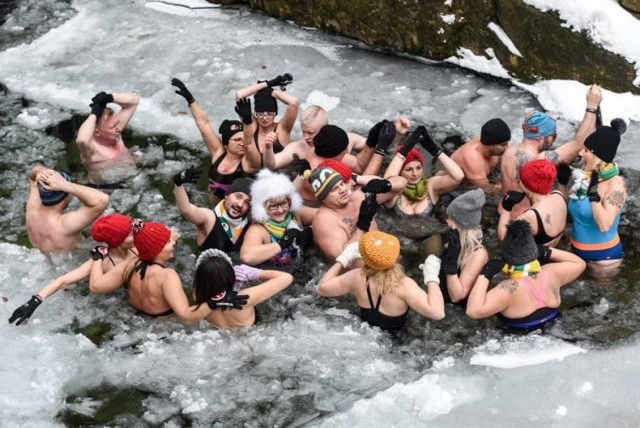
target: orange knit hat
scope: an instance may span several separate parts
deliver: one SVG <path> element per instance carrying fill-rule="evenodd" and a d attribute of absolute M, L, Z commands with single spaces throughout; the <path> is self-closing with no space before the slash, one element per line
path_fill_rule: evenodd
<path fill-rule="evenodd" d="M 400 251 L 400 245 L 399 241 L 395 236 L 379 231 L 368 232 L 361 237 L 359 241 L 359 249 L 362 258 L 367 266 L 375 270 L 385 270 L 394 266 L 399 255 Z"/>

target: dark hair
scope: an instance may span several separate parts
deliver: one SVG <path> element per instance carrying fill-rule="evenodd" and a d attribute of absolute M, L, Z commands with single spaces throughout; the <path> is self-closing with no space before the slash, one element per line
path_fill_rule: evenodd
<path fill-rule="evenodd" d="M 194 275 L 193 285 L 195 296 L 195 301 L 197 308 L 208 300 L 224 291 L 228 292 L 233 290 L 236 278 L 233 268 L 223 257 L 209 257 L 202 261 L 199 265 Z"/>

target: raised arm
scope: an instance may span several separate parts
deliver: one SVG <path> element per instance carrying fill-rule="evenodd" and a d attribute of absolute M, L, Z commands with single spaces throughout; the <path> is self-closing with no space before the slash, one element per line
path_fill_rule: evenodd
<path fill-rule="evenodd" d="M 123 128 L 126 126 L 135 112 L 140 102 L 140 98 L 138 94 L 133 92 L 128 93 L 113 93 L 113 102 L 121 106 L 121 110 L 117 114 L 119 120 Z"/>
<path fill-rule="evenodd" d="M 284 114 L 280 120 L 277 129 L 279 141 L 284 142 L 283 145 L 288 145 L 290 138 L 290 134 L 297 118 L 299 107 L 299 102 L 296 97 L 284 91 L 274 89 L 272 96 L 286 105 L 287 107 Z"/>

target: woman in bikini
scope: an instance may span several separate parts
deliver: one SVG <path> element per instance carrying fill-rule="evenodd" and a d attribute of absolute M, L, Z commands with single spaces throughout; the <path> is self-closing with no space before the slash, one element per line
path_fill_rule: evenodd
<path fill-rule="evenodd" d="M 524 220 L 514 220 L 508 223 L 502 251 L 502 259 L 493 259 L 487 262 L 469 294 L 466 310 L 467 315 L 474 319 L 486 318 L 496 314 L 505 326 L 517 329 L 526 329 L 539 328 L 559 315 L 558 308 L 561 302 L 560 289 L 580 276 L 585 269 L 586 263 L 576 255 L 565 251 L 536 244 L 533 238 L 530 224 Z M 489 284 L 494 275 L 501 271 L 508 272 L 509 278 L 500 282 L 489 291 Z"/>
<path fill-rule="evenodd" d="M 397 330 L 403 328 L 407 319 L 409 307 L 428 319 L 437 320 L 444 318 L 444 302 L 439 286 L 438 272 L 440 267 L 440 260 L 434 255 L 429 256 L 422 267 L 427 291 L 418 286 L 415 281 L 405 275 L 402 268 L 397 262 L 400 250 L 399 242 L 396 237 L 380 231 L 365 233 L 359 241 L 349 244 L 323 276 L 316 287 L 316 292 L 322 297 L 335 297 L 350 293 L 354 295 L 360 308 L 360 315 L 363 321 L 386 330 Z M 362 258 L 366 266 L 350 270 L 340 276 L 341 271 L 349 266 L 356 258 Z"/>

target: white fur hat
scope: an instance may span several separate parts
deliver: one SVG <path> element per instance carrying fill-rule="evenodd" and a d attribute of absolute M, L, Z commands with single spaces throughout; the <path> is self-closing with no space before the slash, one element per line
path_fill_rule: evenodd
<path fill-rule="evenodd" d="M 291 200 L 290 212 L 295 213 L 302 207 L 302 199 L 287 176 L 281 173 L 275 173 L 267 169 L 262 169 L 257 175 L 255 180 L 251 187 L 251 213 L 255 222 L 262 223 L 268 220 L 269 217 L 264 204 L 270 199 L 288 196 Z"/>

